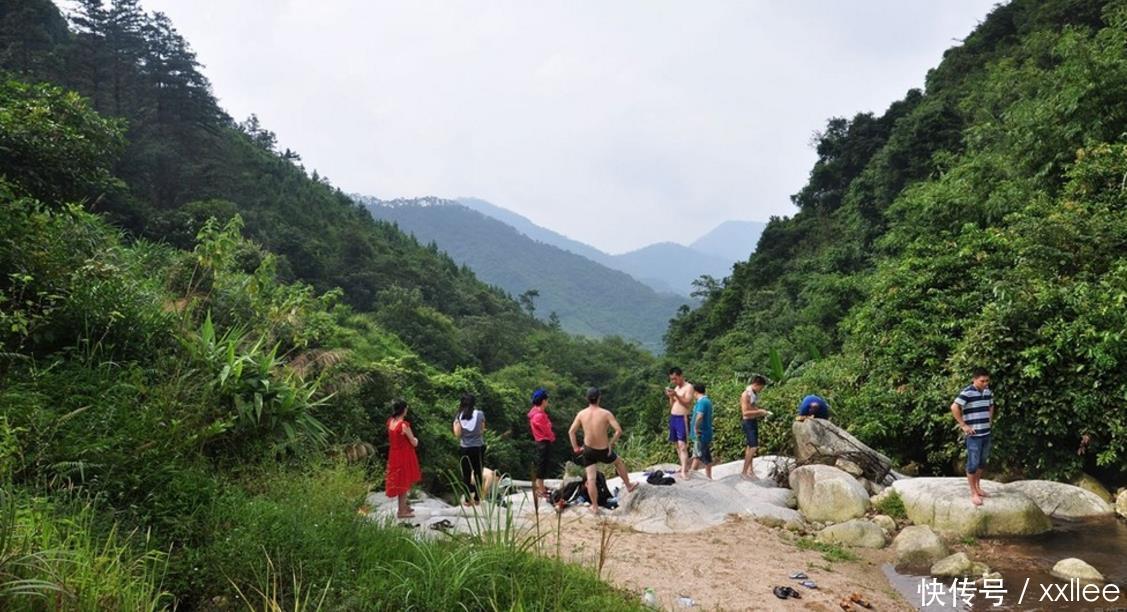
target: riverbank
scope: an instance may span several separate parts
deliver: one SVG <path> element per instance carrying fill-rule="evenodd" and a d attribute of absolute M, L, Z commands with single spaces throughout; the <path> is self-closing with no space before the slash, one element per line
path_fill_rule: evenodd
<path fill-rule="evenodd" d="M 663 609 L 678 609 L 678 597 L 689 596 L 701 609 L 734 611 L 755 610 L 805 610 L 840 611 L 839 601 L 855 592 L 879 610 L 914 610 L 892 587 L 880 569 L 892 558 L 889 550 L 856 549 L 849 551 L 857 559 L 828 561 L 820 551 L 798 547 L 798 536 L 780 528 L 767 527 L 755 521 L 733 518 L 722 524 L 694 533 L 648 534 L 608 522 L 604 531 L 602 519 L 580 515 L 563 519 L 557 546 L 562 560 L 598 569 L 600 550 L 605 558 L 600 577 L 619 588 L 639 594 L 652 587 Z M 787 585 L 800 591 L 802 600 L 780 600 L 771 593 L 774 586 Z M 552 530 L 545 538 L 540 553 L 553 557 L 557 551 L 556 533 Z M 788 576 L 801 570 L 819 586 L 814 590 L 804 588 Z"/>

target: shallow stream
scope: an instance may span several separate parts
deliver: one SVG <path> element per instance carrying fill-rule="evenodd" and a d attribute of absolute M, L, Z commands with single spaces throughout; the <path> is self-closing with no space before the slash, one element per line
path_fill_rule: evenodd
<path fill-rule="evenodd" d="M 1001 599 L 1001 605 L 995 606 L 998 598 L 988 599 L 980 592 L 973 594 L 971 606 L 952 604 L 951 579 L 945 579 L 948 592 L 941 596 L 927 598 L 932 605 L 923 606 L 926 597 L 920 592 L 921 581 L 930 581 L 930 577 L 898 573 L 888 564 L 883 569 L 893 586 L 912 605 L 929 612 L 933 610 L 1044 610 L 1080 610 L 1127 611 L 1127 522 L 1120 519 L 1108 518 L 1085 521 L 1055 522 L 1053 531 L 1039 536 L 1024 538 L 994 538 L 980 539 L 969 545 L 956 547 L 976 561 L 982 561 L 1001 574 L 1006 594 L 996 593 Z M 1103 573 L 1108 582 L 1119 587 L 1118 600 L 1085 602 L 1062 581 L 1051 576 L 1050 570 L 1057 561 L 1071 557 L 1082 559 Z M 1023 587 L 1025 591 L 1024 600 L 1019 604 Z M 1065 586 L 1063 593 L 1056 584 Z"/>

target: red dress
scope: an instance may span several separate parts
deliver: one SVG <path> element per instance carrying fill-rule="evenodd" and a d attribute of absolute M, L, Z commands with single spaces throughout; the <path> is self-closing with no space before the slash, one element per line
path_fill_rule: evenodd
<path fill-rule="evenodd" d="M 388 497 L 397 497 L 408 492 L 413 485 L 421 480 L 421 474 L 415 448 L 410 442 L 404 431 L 404 427 L 410 424 L 403 420 L 393 426 L 390 418 L 387 423 L 390 443 L 386 477 L 386 493 Z"/>

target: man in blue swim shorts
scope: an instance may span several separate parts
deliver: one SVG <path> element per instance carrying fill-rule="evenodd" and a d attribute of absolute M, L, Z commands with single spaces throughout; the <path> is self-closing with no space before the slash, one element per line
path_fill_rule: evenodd
<path fill-rule="evenodd" d="M 689 478 L 689 455 L 688 451 L 689 421 L 694 401 L 694 393 L 693 386 L 685 380 L 681 368 L 675 366 L 669 370 L 669 379 L 673 386 L 664 390 L 670 403 L 669 436 L 669 441 L 675 445 L 678 455 L 680 467 L 680 474 L 682 478 Z"/>
<path fill-rule="evenodd" d="M 750 383 L 740 397 L 741 413 L 741 428 L 745 438 L 745 456 L 741 474 L 742 479 L 753 480 L 757 478 L 753 468 L 753 462 L 758 450 L 758 425 L 759 419 L 767 416 L 768 412 L 759 405 L 759 394 L 766 385 L 766 379 L 762 376 L 757 375 L 751 378 Z"/>

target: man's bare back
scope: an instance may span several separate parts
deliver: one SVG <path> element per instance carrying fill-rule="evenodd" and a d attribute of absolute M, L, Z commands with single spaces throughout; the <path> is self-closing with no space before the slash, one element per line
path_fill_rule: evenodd
<path fill-rule="evenodd" d="M 608 430 L 612 428 L 616 430 L 615 440 L 622 431 L 613 414 L 609 411 L 597 405 L 589 405 L 576 415 L 575 421 L 583 432 L 584 447 L 595 449 L 607 449 L 612 445 L 608 435 Z"/>

